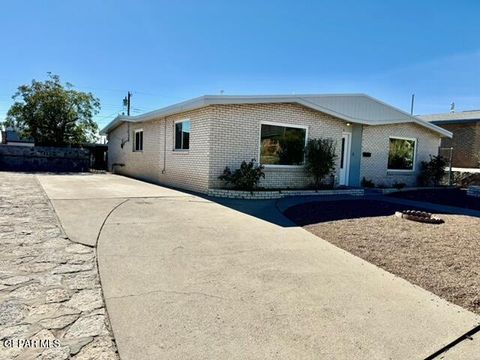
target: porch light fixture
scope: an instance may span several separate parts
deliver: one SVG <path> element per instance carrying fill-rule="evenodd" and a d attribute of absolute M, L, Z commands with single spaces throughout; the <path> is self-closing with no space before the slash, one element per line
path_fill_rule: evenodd
<path fill-rule="evenodd" d="M 351 126 L 351 124 L 352 123 L 348 122 L 347 121 L 346 126 Z"/>

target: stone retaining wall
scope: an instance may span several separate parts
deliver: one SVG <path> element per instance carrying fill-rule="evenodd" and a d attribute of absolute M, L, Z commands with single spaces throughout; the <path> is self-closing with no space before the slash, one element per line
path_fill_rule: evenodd
<path fill-rule="evenodd" d="M 364 189 L 345 189 L 323 190 L 316 191 L 314 190 L 292 190 L 270 191 L 255 191 L 251 192 L 247 191 L 232 190 L 226 189 L 208 189 L 208 196 L 217 197 L 239 199 L 259 200 L 262 199 L 277 199 L 292 196 L 303 196 L 308 195 L 312 196 L 317 195 L 317 196 L 330 195 L 341 195 L 364 196 Z"/>
<path fill-rule="evenodd" d="M 467 195 L 475 197 L 480 197 L 480 186 L 469 186 L 467 190 Z"/>
<path fill-rule="evenodd" d="M 61 172 L 81 172 L 88 171 L 90 166 L 90 150 L 81 148 L 69 148 L 32 146 L 20 146 L 0 145 L 0 170 L 17 171 L 38 171 Z"/>

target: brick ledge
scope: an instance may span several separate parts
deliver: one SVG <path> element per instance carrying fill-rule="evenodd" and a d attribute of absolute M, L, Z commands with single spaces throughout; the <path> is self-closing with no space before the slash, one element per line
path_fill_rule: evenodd
<path fill-rule="evenodd" d="M 321 190 L 317 191 L 313 190 L 290 190 L 268 191 L 252 191 L 254 192 L 226 189 L 208 189 L 207 195 L 214 197 L 238 199 L 260 200 L 263 199 L 277 199 L 292 196 L 312 196 L 316 195 L 318 196 L 341 195 L 364 196 L 364 189 L 358 188 L 353 189 L 343 189 Z"/>

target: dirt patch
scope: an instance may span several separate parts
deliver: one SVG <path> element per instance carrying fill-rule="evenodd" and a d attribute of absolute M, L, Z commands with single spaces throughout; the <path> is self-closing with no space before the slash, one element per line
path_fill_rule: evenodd
<path fill-rule="evenodd" d="M 444 224 L 437 225 L 414 222 L 391 215 L 360 217 L 363 208 L 364 214 L 380 213 L 386 209 L 390 212 L 392 204 L 375 201 L 356 200 L 353 204 L 349 201 L 320 202 L 296 206 L 285 212 L 290 219 L 298 221 L 305 214 L 309 224 L 305 229 L 341 248 L 409 281 L 428 290 L 449 301 L 480 314 L 480 236 L 480 219 L 461 215 L 439 215 L 445 220 Z M 324 221 L 332 216 L 327 212 L 333 207 L 337 213 L 356 214 L 355 218 L 336 221 Z"/>

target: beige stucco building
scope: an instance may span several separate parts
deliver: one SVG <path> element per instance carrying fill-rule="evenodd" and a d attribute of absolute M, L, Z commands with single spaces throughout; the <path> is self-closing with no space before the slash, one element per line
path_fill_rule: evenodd
<path fill-rule="evenodd" d="M 373 181 L 377 185 L 389 186 L 396 182 L 415 185 L 421 161 L 429 159 L 429 155 L 437 155 L 441 137 L 451 137 L 451 133 L 430 123 L 410 115 L 380 101 L 363 94 L 348 95 L 243 96 L 204 96 L 138 116 L 119 116 L 103 129 L 102 133 L 108 135 L 108 149 L 109 169 L 115 172 L 157 183 L 204 193 L 210 189 L 223 187 L 222 182 L 218 178 L 226 166 L 237 169 L 242 161 L 254 159 L 265 165 L 265 177 L 259 185 L 266 188 L 304 188 L 313 181 L 306 176 L 303 165 L 304 157 L 301 151 L 309 138 L 329 138 L 333 140 L 337 155 L 335 172 L 331 178 L 336 186 L 359 186 L 363 178 Z"/>

